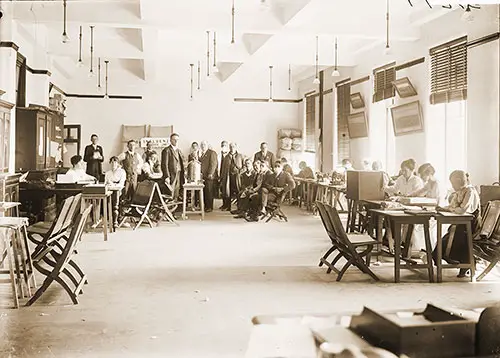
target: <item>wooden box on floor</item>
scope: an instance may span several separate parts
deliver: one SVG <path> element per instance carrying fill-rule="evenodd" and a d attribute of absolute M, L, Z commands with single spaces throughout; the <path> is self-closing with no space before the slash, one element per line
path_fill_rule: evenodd
<path fill-rule="evenodd" d="M 404 354 L 410 357 L 434 358 L 457 357 L 471 357 L 475 355 L 476 322 L 472 321 L 429 304 L 423 312 L 407 312 L 384 314 L 380 314 L 365 307 L 360 315 L 351 317 L 350 329 L 374 346 L 384 348 L 398 355 Z"/>
<path fill-rule="evenodd" d="M 358 201 L 361 200 L 383 200 L 385 196 L 383 188 L 383 173 L 375 171 L 347 171 L 347 198 Z"/>

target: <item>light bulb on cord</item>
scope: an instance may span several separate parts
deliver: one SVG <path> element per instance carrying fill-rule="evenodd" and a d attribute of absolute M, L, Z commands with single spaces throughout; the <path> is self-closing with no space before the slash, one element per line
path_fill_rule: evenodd
<path fill-rule="evenodd" d="M 340 71 L 339 73 L 338 69 L 334 69 L 334 71 L 332 73 L 332 77 L 339 77 L 340 75 Z"/>
<path fill-rule="evenodd" d="M 62 43 L 66 44 L 66 43 L 70 42 L 70 39 L 66 32 L 63 32 L 62 36 L 61 37 Z"/>
<path fill-rule="evenodd" d="M 82 59 L 78 60 L 77 65 L 78 68 L 80 68 L 84 67 L 84 64 L 82 60 L 80 60 Z"/>
<path fill-rule="evenodd" d="M 103 98 L 106 100 L 109 100 L 110 99 L 108 94 L 106 93 Z"/>
<path fill-rule="evenodd" d="M 270 5 L 269 0 L 261 0 L 260 3 L 260 9 L 264 11 L 269 9 L 270 7 Z"/>
<path fill-rule="evenodd" d="M 88 75 L 89 78 L 94 78 L 95 76 L 95 74 L 93 70 L 91 70 Z"/>
<path fill-rule="evenodd" d="M 215 73 L 218 73 L 219 71 L 218 67 L 214 65 L 213 67 L 213 71 L 211 72 Z"/>
<path fill-rule="evenodd" d="M 318 85 L 320 84 L 320 81 L 318 77 L 315 77 L 314 81 L 313 79 L 313 84 Z"/>
<path fill-rule="evenodd" d="M 269 98 L 268 101 L 269 102 L 273 102 L 273 98 Z"/>
<path fill-rule="evenodd" d="M 474 15 L 472 13 L 471 9 L 469 5 L 467 5 L 466 9 L 461 18 L 464 21 L 468 21 L 470 22 L 474 20 Z"/>
<path fill-rule="evenodd" d="M 290 88 L 288 88 L 288 92 L 291 92 L 293 90 Z"/>
<path fill-rule="evenodd" d="M 97 90 L 100 94 L 102 91 L 102 86 L 98 85 L 97 88 Z"/>
<path fill-rule="evenodd" d="M 386 55 L 391 55 L 392 53 L 390 46 L 388 44 L 385 46 L 384 53 Z"/>

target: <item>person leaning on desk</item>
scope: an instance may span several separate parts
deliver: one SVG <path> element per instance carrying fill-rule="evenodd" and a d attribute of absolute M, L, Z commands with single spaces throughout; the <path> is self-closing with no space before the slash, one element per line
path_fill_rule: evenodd
<path fill-rule="evenodd" d="M 65 177 L 65 181 L 69 183 L 74 183 L 89 182 L 93 183 L 98 181 L 94 176 L 89 175 L 85 172 L 82 158 L 80 155 L 76 155 L 71 157 L 70 161 L 73 167 L 66 172 Z"/>
<path fill-rule="evenodd" d="M 401 174 L 395 181 L 394 185 L 384 187 L 385 192 L 390 196 L 409 196 L 413 193 L 423 188 L 424 186 L 422 179 L 414 174 L 415 170 L 415 161 L 411 159 L 407 159 L 401 163 Z"/>

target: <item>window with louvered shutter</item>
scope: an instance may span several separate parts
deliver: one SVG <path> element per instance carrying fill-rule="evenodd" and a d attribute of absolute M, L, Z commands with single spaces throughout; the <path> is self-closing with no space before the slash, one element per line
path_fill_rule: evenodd
<path fill-rule="evenodd" d="M 431 88 L 430 103 L 435 104 L 448 103 L 467 99 L 467 36 L 457 39 L 431 49 L 430 48 L 431 66 Z"/>
<path fill-rule="evenodd" d="M 391 67 L 379 70 L 374 71 L 374 88 L 373 103 L 378 102 L 395 96 L 395 89 L 392 82 L 396 80 L 396 74 L 395 65 L 391 66 Z"/>
<path fill-rule="evenodd" d="M 350 83 L 346 83 L 348 84 L 341 85 L 337 87 L 337 126 L 338 144 L 337 148 L 338 152 L 339 165 L 341 160 L 350 157 L 350 140 L 348 128 L 348 117 L 350 114 L 351 107 L 350 102 L 351 91 L 351 87 Z"/>
<path fill-rule="evenodd" d="M 306 99 L 306 119 L 305 152 L 316 152 L 316 141 L 315 118 L 315 96 L 307 96 Z"/>

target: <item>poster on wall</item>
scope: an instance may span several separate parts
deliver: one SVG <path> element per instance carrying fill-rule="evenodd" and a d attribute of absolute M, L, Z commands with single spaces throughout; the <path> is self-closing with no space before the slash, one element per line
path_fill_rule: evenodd
<path fill-rule="evenodd" d="M 348 126 L 349 136 L 351 139 L 368 137 L 368 127 L 365 112 L 358 112 L 348 116 Z"/>
<path fill-rule="evenodd" d="M 145 149 L 149 141 L 151 143 L 153 148 L 162 148 L 167 147 L 170 143 L 170 142 L 169 138 L 148 137 L 145 137 L 140 139 L 140 147 Z"/>
<path fill-rule="evenodd" d="M 405 135 L 408 134 L 423 131 L 423 124 L 420 103 L 418 100 L 413 102 L 390 108 L 393 122 L 394 132 L 395 136 Z"/>

